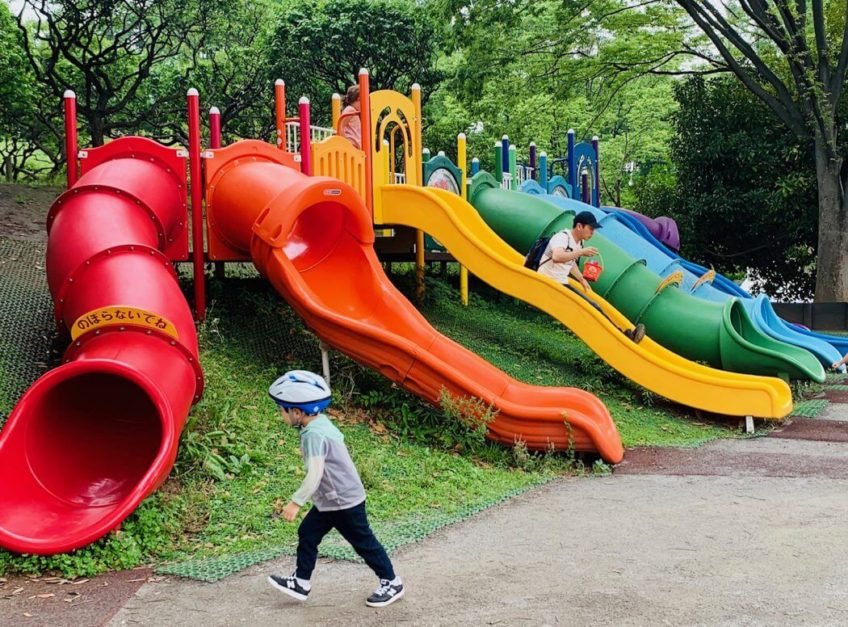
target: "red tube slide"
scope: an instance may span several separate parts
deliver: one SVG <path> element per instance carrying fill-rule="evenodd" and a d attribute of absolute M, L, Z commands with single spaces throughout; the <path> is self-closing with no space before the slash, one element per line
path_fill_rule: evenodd
<path fill-rule="evenodd" d="M 478 356 L 438 333 L 387 279 L 373 249 L 374 237 L 370 214 L 353 188 L 333 178 L 305 176 L 289 166 L 286 155 L 262 142 L 244 141 L 213 152 L 213 158 L 206 161 L 207 213 L 213 233 L 233 249 L 251 255 L 255 265 L 324 341 L 432 403 L 438 403 L 442 388 L 455 395 L 477 397 L 499 410 L 489 429 L 489 437 L 509 445 L 521 438 L 532 449 L 543 450 L 551 444 L 563 450 L 572 444 L 577 451 L 597 451 L 610 463 L 622 460 L 623 450 L 619 434 L 604 404 L 592 394 L 572 388 L 537 387 L 516 381 Z"/>
<path fill-rule="evenodd" d="M 203 380 L 198 362 L 197 339 L 192 316 L 166 252 L 184 248 L 186 217 L 185 162 L 176 152 L 144 138 L 130 137 L 88 151 L 81 178 L 53 204 L 48 217 L 47 275 L 58 322 L 70 332 L 72 341 L 61 366 L 47 373 L 30 387 L 13 410 L 0 438 L 0 546 L 21 553 L 51 554 L 83 547 L 113 529 L 165 480 L 175 460 L 180 432 L 191 406 L 201 395 Z"/>

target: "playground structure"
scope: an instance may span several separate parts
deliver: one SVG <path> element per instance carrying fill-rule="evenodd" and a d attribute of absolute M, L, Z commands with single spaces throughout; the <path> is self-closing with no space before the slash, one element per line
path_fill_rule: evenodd
<path fill-rule="evenodd" d="M 561 448 L 596 452 L 614 464 L 623 458 L 619 434 L 604 404 L 594 395 L 577 389 L 537 387 L 517 382 L 461 346 L 440 335 L 388 281 L 373 250 L 374 228 L 412 190 L 425 199 L 438 191 L 421 188 L 420 89 L 415 85 L 410 98 L 389 90 L 370 93 L 367 71 L 360 74 L 362 129 L 367 129 L 365 151 L 310 124 L 308 99 L 301 99 L 297 119 L 285 119 L 284 83 L 276 84 L 278 147 L 247 140 L 221 149 L 218 112 L 211 110 L 212 148 L 201 152 L 198 93 L 188 92 L 189 150 L 168 149 L 144 138 L 124 137 L 97 149 L 77 150 L 73 93 L 66 94 L 66 154 L 81 157 L 83 176 L 77 179 L 76 159 L 68 160 L 68 191 L 55 202 L 49 221 L 48 277 L 57 308 L 57 323 L 72 337 L 62 365 L 39 379 L 20 399 L 0 437 L 0 466 L 9 469 L 1 487 L 0 546 L 19 552 L 51 554 L 84 546 L 113 529 L 168 476 L 175 458 L 180 432 L 192 403 L 200 398 L 203 384 L 192 317 L 172 271 L 172 261 L 192 261 L 196 319 L 205 318 L 205 263 L 251 260 L 323 340 L 432 403 L 445 394 L 477 397 L 498 411 L 488 428 L 490 438 L 510 445 L 520 438 L 532 449 Z M 186 201 L 185 158 L 191 175 L 191 215 Z M 207 250 L 204 245 L 202 196 L 206 197 Z M 287 129 L 300 152 L 288 152 Z M 419 252 L 424 233 L 415 233 Z"/>
<path fill-rule="evenodd" d="M 493 175 L 503 189 L 526 191 L 529 183 L 534 193 L 542 193 L 557 197 L 574 199 L 596 208 L 601 208 L 600 195 L 600 140 L 595 135 L 590 142 L 576 142 L 574 128 L 567 131 L 567 156 L 550 159 L 545 151 L 538 152 L 535 142 L 530 142 L 527 163 L 518 162 L 516 146 L 510 143 L 507 134 L 494 146 L 494 163 L 501 166 L 495 168 Z M 604 207 L 605 211 L 625 214 L 664 245 L 674 250 L 680 250 L 679 232 L 675 221 L 668 217 L 651 218 L 634 211 L 618 208 Z M 479 159 L 473 158 L 472 163 L 472 176 L 479 172 Z"/>
<path fill-rule="evenodd" d="M 77 150 L 72 93 L 66 96 L 67 155 L 80 155 L 83 175 L 77 180 L 75 159 L 68 162 L 68 191 L 56 201 L 49 218 L 48 276 L 59 323 L 72 337 L 64 363 L 35 383 L 20 400 L 0 437 L 0 464 L 15 474 L 0 487 L 0 545 L 16 551 L 48 554 L 81 547 L 115 528 L 167 476 L 175 457 L 180 430 L 203 385 L 192 317 L 172 271 L 172 262 L 192 262 L 196 319 L 205 318 L 205 263 L 252 262 L 321 340 L 433 404 L 445 395 L 475 397 L 498 411 L 488 428 L 489 438 L 510 445 L 520 438 L 534 451 L 549 447 L 594 452 L 613 464 L 624 457 L 619 434 L 601 399 L 574 388 L 550 388 L 522 384 L 436 331 L 384 275 L 378 250 L 412 243 L 420 281 L 429 246 L 441 246 L 470 272 L 497 289 L 541 309 L 567 326 L 607 363 L 633 381 L 669 399 L 710 412 L 742 417 L 781 418 L 792 410 L 788 378 L 822 379 L 822 366 L 810 353 L 757 332 L 737 299 L 703 303 L 681 289 L 682 272 L 661 276 L 614 243 L 597 236 L 605 268 L 596 286 L 604 316 L 572 291 L 523 266 L 523 254 L 538 236 L 569 226 L 575 209 L 517 191 L 519 175 L 498 178 L 479 171 L 466 184 L 464 135 L 458 138 L 458 167 L 441 155 L 423 162 L 420 89 L 416 84 L 408 97 L 393 91 L 370 92 L 368 72 L 359 74 L 363 144 L 361 151 L 334 132 L 342 118 L 338 99 L 333 100 L 333 128 L 312 126 L 309 100 L 301 98 L 296 118 L 286 118 L 285 83 L 275 83 L 276 146 L 252 139 L 221 147 L 220 113 L 211 108 L 209 149 L 201 149 L 199 97 L 193 89 L 188 96 L 189 150 L 170 149 L 144 138 L 124 137 L 97 149 Z M 576 203 L 567 197 L 576 190 L 599 211 L 597 141 L 586 159 L 575 158 L 566 176 L 582 178 L 579 185 L 551 174 L 543 152 L 536 166 L 534 146 L 521 186 L 566 190 L 556 202 Z M 503 138 L 496 162 L 518 172 L 514 149 Z M 650 335 L 636 345 L 620 332 L 644 320 Z M 186 159 L 191 177 L 191 213 L 186 199 Z"/>
<path fill-rule="evenodd" d="M 569 168 L 584 166 L 582 177 L 570 176 L 568 187 L 553 187 L 545 179 L 545 168 L 538 168 L 539 181 L 534 180 L 535 168 L 528 169 L 529 175 L 521 177 L 520 190 L 544 198 L 564 211 L 575 212 L 589 209 L 605 228 L 603 237 L 637 259 L 645 260 L 648 268 L 664 279 L 674 278 L 683 290 L 700 299 L 715 303 L 738 298 L 752 325 L 759 333 L 779 342 L 797 347 L 815 355 L 823 366 L 827 367 L 848 352 L 848 341 L 841 337 L 815 333 L 783 321 L 778 317 L 766 295 L 753 297 L 727 278 L 682 258 L 675 252 L 679 247 L 679 235 L 674 221 L 663 217 L 653 220 L 635 212 L 613 207 L 602 207 L 597 199 L 589 204 L 585 184 L 587 177 L 586 169 L 590 170 L 588 178 L 597 181 L 597 138 L 592 143 L 593 153 L 588 144 L 582 144 L 582 150 L 572 151 L 574 133 L 569 130 Z M 571 180 L 584 180 L 581 196 L 582 202 L 575 200 L 570 188 Z M 594 154 L 594 159 L 577 160 L 572 154 L 584 154 Z M 531 164 L 534 160 L 535 146 L 530 146 Z M 810 370 L 811 378 L 819 380 L 824 374 L 814 375 Z"/>

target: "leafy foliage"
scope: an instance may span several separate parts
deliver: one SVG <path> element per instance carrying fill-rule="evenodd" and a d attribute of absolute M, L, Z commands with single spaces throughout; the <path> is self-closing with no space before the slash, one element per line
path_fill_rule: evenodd
<path fill-rule="evenodd" d="M 38 152 L 59 156 L 60 137 L 54 131 L 53 121 L 58 118 L 59 100 L 46 104 L 41 101 L 42 89 L 36 82 L 26 56 L 22 37 L 6 4 L 1 4 L 0 9 L 0 165 L 7 180 L 16 180 L 21 177 L 33 178 L 52 170 L 42 162 L 36 163 L 29 160 Z"/>
<path fill-rule="evenodd" d="M 493 167 L 493 143 L 506 133 L 517 147 L 519 161 L 528 159 L 528 144 L 533 141 L 552 158 L 566 153 L 566 132 L 573 127 L 578 141 L 589 141 L 594 134 L 601 137 L 602 193 L 607 204 L 627 204 L 632 201 L 625 167 L 633 161 L 639 171 L 646 171 L 656 163 L 668 161 L 668 140 L 671 134 L 670 114 L 674 104 L 669 77 L 646 76 L 647 68 L 627 65 L 637 59 L 661 58 L 664 64 L 673 68 L 675 55 L 666 53 L 679 43 L 672 27 L 682 12 L 662 3 L 649 3 L 639 11 L 628 11 L 628 4 L 620 0 L 603 0 L 599 2 L 499 2 L 495 0 L 467 3 L 446 0 L 436 3 L 451 26 L 449 54 L 442 59 L 448 77 L 446 88 L 435 94 L 427 114 L 431 120 L 425 128 L 425 144 L 452 154 L 455 134 L 460 130 L 468 134 L 469 154 L 480 158 L 484 169 Z"/>
<path fill-rule="evenodd" d="M 771 111 L 731 77 L 711 79 L 693 78 L 678 85 L 674 92 L 679 102 L 672 149 L 677 175 L 675 198 L 663 211 L 676 219 L 680 228 L 684 256 L 728 274 L 743 273 L 750 268 L 757 287 L 783 299 L 809 298 L 814 286 L 818 215 L 815 174 L 809 169 L 810 149 L 778 123 Z M 655 213 L 654 199 L 642 208 Z"/>
<path fill-rule="evenodd" d="M 387 89 L 408 93 L 412 84 L 416 82 L 422 86 L 422 97 L 426 98 L 440 83 L 440 74 L 434 65 L 439 39 L 439 34 L 425 7 L 397 0 L 309 0 L 285 4 L 267 50 L 267 63 L 276 77 L 281 77 L 299 93 L 310 96 L 316 118 L 328 120 L 332 93 L 344 93 L 348 86 L 356 82 L 360 68 L 369 68 L 372 90 Z"/>

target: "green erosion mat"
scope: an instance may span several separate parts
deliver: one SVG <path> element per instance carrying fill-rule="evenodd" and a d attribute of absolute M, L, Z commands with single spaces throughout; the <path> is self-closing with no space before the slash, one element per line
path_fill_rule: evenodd
<path fill-rule="evenodd" d="M 831 402 L 827 399 L 822 399 L 816 398 L 814 399 L 801 401 L 796 403 L 791 415 L 800 417 L 811 418 L 817 417 L 827 406 Z M 829 373 L 826 378 L 825 382 L 821 387 L 822 391 L 843 392 L 848 391 L 848 374 L 838 373 Z"/>
<path fill-rule="evenodd" d="M 790 416 L 814 418 L 830 403 L 825 399 L 813 399 L 811 400 L 802 401 L 796 404 Z"/>
<path fill-rule="evenodd" d="M 442 528 L 464 520 L 482 511 L 550 481 L 553 477 L 538 480 L 489 500 L 477 502 L 449 513 L 433 510 L 429 513 L 423 513 L 389 522 L 373 524 L 374 532 L 391 555 L 396 549 L 423 539 Z M 282 546 L 272 547 L 212 558 L 195 560 L 163 565 L 155 569 L 155 573 L 179 576 L 209 582 L 215 582 L 252 565 L 284 555 L 296 555 L 296 545 L 292 543 Z M 360 558 L 334 529 L 320 545 L 320 557 L 362 562 Z"/>
<path fill-rule="evenodd" d="M 45 244 L 0 238 L 0 428 L 3 425 L 18 399 L 37 378 L 55 364 L 58 354 L 53 349 L 54 339 L 57 335 L 53 319 L 51 299 L 47 288 L 45 270 Z"/>

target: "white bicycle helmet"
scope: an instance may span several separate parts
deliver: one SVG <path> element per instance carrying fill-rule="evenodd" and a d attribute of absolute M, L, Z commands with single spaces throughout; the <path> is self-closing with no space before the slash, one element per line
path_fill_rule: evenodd
<path fill-rule="evenodd" d="M 313 415 L 320 412 L 330 405 L 331 399 L 331 390 L 322 376 L 303 370 L 294 370 L 286 373 L 275 381 L 269 388 L 269 395 L 279 406 L 288 409 L 298 408 L 308 415 Z"/>

